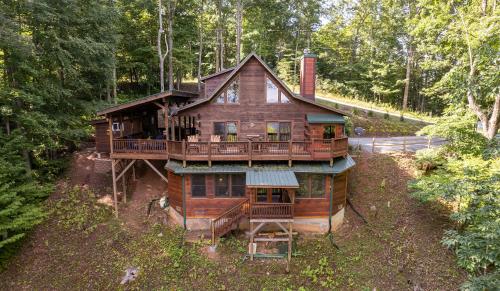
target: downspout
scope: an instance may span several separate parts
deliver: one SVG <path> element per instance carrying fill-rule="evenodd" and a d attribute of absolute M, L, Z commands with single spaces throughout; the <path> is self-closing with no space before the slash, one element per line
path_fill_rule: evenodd
<path fill-rule="evenodd" d="M 331 234 L 332 224 L 332 220 L 333 204 L 333 200 L 334 182 L 334 178 L 335 174 L 332 173 L 331 181 L 330 186 L 330 191 L 329 208 L 329 225 L 328 234 Z"/>
<path fill-rule="evenodd" d="M 333 238 L 332 227 L 332 222 L 333 204 L 333 200 L 334 182 L 334 178 L 335 174 L 333 172 L 332 175 L 330 186 L 330 192 L 329 211 L 329 227 L 327 235 L 331 243 L 336 249 L 340 249 L 338 245 L 334 242 Z"/>
<path fill-rule="evenodd" d="M 182 179 L 182 200 L 183 218 L 183 222 L 184 230 L 188 229 L 187 228 L 186 215 L 186 205 L 185 188 L 185 175 L 183 174 L 181 175 Z"/>

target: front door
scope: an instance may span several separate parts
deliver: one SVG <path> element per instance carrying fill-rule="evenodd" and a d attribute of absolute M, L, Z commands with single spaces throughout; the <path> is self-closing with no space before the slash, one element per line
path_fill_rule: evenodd
<path fill-rule="evenodd" d="M 256 188 L 256 193 L 254 201 L 256 203 L 289 203 L 290 201 L 290 197 L 287 189 L 277 188 L 258 188 L 257 190 Z"/>

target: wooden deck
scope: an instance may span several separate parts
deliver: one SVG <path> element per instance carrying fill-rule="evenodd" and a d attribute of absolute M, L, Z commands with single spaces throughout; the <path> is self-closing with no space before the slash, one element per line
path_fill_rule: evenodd
<path fill-rule="evenodd" d="M 334 158 L 347 155 L 348 149 L 348 138 L 345 137 L 328 140 L 296 141 L 285 141 L 281 142 L 262 141 L 254 142 L 250 141 L 224 142 L 196 142 L 178 141 L 135 139 L 121 139 L 113 140 L 113 147 L 112 158 L 138 159 L 173 159 L 185 161 L 274 161 L 309 161 L 313 160 L 320 161 L 327 161 Z"/>

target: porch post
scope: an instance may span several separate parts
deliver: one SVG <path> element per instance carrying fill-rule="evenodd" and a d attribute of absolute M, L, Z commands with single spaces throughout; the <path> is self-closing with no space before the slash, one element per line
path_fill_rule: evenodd
<path fill-rule="evenodd" d="M 112 175 L 113 191 L 114 205 L 115 211 L 115 215 L 117 219 L 118 217 L 118 209 L 117 198 L 117 194 L 116 175 L 116 171 L 115 167 L 116 163 L 116 160 L 112 159 L 111 161 L 112 165 Z"/>
<path fill-rule="evenodd" d="M 109 134 L 110 149 L 110 153 L 113 154 L 113 139 L 112 122 L 112 117 L 110 116 L 109 115 L 108 120 L 109 130 L 108 128 Z"/>

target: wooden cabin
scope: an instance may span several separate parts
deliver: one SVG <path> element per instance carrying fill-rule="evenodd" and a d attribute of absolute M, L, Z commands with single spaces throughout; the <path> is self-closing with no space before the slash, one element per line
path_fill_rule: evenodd
<path fill-rule="evenodd" d="M 116 203 L 117 182 L 136 160 L 145 160 L 168 184 L 168 197 L 171 207 L 170 216 L 188 230 L 210 229 L 214 238 L 224 234 L 238 223 L 246 221 L 254 234 L 266 221 L 289 226 L 288 230 L 324 232 L 334 229 L 342 223 L 346 203 L 347 171 L 355 165 L 348 153 L 348 140 L 344 128 L 344 112 L 316 103 L 314 92 L 316 56 L 308 53 L 303 56 L 301 67 L 301 95 L 292 92 L 256 54 L 249 54 L 238 66 L 204 77 L 201 92 L 168 91 L 97 112 L 107 120 L 107 131 L 102 122 L 96 125 L 96 142 L 100 151 L 109 151 L 113 166 L 113 183 Z M 154 169 L 149 160 L 164 160 L 164 169 Z M 114 169 L 119 160 L 124 164 L 120 174 Z"/>

